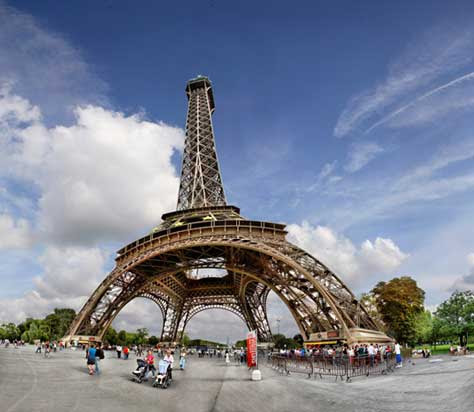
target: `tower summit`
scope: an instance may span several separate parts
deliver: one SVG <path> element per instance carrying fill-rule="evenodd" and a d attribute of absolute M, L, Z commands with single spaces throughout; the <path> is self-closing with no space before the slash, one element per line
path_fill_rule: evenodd
<path fill-rule="evenodd" d="M 183 210 L 214 206 L 226 206 L 226 201 L 217 157 L 211 116 L 214 111 L 215 106 L 211 82 L 207 77 L 200 76 L 187 82 L 186 91 L 188 99 L 188 110 L 187 114 L 185 147 L 183 156 L 181 177 L 178 197 L 177 210 Z"/>

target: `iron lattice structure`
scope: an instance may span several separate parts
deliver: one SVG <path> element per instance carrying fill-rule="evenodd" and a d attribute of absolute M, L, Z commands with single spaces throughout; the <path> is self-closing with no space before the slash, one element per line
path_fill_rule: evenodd
<path fill-rule="evenodd" d="M 149 298 L 157 304 L 163 316 L 162 341 L 179 341 L 187 324 L 197 313 L 210 308 L 226 309 L 242 319 L 250 330 L 256 330 L 260 341 L 268 341 L 272 338 L 266 310 L 266 303 L 269 292 L 273 291 L 286 305 L 293 316 L 304 339 L 308 339 L 316 333 L 332 332 L 332 336 L 350 339 L 355 330 L 376 333 L 377 326 L 346 285 L 329 268 L 312 256 L 286 240 L 285 225 L 245 219 L 236 206 L 227 206 L 216 153 L 211 117 L 215 107 L 211 84 L 208 78 L 200 77 L 187 82 L 186 92 L 189 100 L 182 171 L 177 210 L 162 216 L 162 223 L 150 234 L 130 244 L 118 251 L 115 267 L 94 292 L 77 316 L 70 329 L 67 339 L 76 336 L 93 336 L 101 340 L 107 329 L 124 306 L 137 297 Z"/>

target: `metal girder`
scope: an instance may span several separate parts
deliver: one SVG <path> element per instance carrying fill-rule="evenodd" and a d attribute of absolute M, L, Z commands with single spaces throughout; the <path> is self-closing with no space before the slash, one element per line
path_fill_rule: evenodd
<path fill-rule="evenodd" d="M 183 210 L 207 206 L 225 205 L 226 201 L 219 168 L 212 125 L 211 114 L 214 109 L 211 84 L 207 78 L 202 77 L 191 81 L 187 84 L 188 108 L 185 145 L 183 157 L 181 178 L 178 197 L 177 210 Z"/>
<path fill-rule="evenodd" d="M 317 259 L 286 240 L 286 230 L 283 224 L 247 220 L 240 215 L 240 210 L 234 206 L 227 206 L 218 163 L 211 118 L 215 106 L 211 82 L 205 77 L 199 77 L 187 83 L 188 109 L 186 125 L 186 136 L 178 198 L 177 211 L 163 215 L 163 222 L 148 235 L 122 248 L 116 257 L 116 266 L 92 294 L 70 327 L 69 335 L 95 335 L 101 338 L 121 309 L 134 298 L 143 297 L 151 299 L 158 304 L 163 316 L 162 340 L 173 341 L 180 338 L 191 318 L 204 309 L 217 308 L 228 310 L 241 318 L 249 329 L 256 329 L 260 340 L 271 340 L 271 331 L 267 316 L 266 298 L 272 290 L 287 306 L 304 338 L 315 332 L 336 330 L 348 335 L 350 327 L 378 330 L 377 325 L 341 279 Z M 220 270 L 221 275 L 206 278 L 195 274 L 206 269 Z"/>
<path fill-rule="evenodd" d="M 164 309 L 164 324 L 162 336 L 164 340 L 174 340 L 183 332 L 186 325 L 194 314 L 206 308 L 227 307 L 234 313 L 239 313 L 249 328 L 256 329 L 260 339 L 271 339 L 271 333 L 266 314 L 266 298 L 270 290 L 274 291 L 287 305 L 304 337 L 308 337 L 310 333 L 329 330 L 345 330 L 355 326 L 370 329 L 376 329 L 373 322 L 344 284 L 331 272 L 317 260 L 285 241 L 275 243 L 272 237 L 265 243 L 262 238 L 245 238 L 229 231 L 225 234 L 211 234 L 198 237 L 188 233 L 179 240 L 168 243 L 148 244 L 139 255 L 130 253 L 130 261 L 123 261 L 106 280 L 98 289 L 103 291 L 100 297 L 98 292 L 93 294 L 97 299 L 85 305 L 71 330 L 75 334 L 89 331 L 100 335 L 105 332 L 102 327 L 109 324 L 123 306 L 135 296 L 142 296 L 151 290 L 159 290 L 166 302 Z M 195 279 L 190 275 L 195 268 L 217 268 L 227 270 L 224 277 Z"/>

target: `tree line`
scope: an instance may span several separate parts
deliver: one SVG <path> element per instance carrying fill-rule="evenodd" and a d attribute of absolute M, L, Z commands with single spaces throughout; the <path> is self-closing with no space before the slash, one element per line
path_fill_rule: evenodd
<path fill-rule="evenodd" d="M 43 319 L 38 319 L 28 318 L 23 322 L 17 325 L 10 323 L 4 324 L 0 326 L 0 339 L 8 339 L 11 341 L 18 340 L 22 340 L 26 342 L 32 343 L 36 340 L 47 341 L 59 340 L 66 335 L 70 325 L 76 316 L 76 312 L 72 309 L 64 308 L 61 309 L 57 308 L 52 313 L 48 315 Z"/>
<path fill-rule="evenodd" d="M 448 299 L 439 305 L 433 313 L 425 309 L 424 302 L 425 293 L 412 278 L 406 276 L 395 278 L 387 282 L 380 282 L 368 293 L 362 296 L 361 302 L 379 325 L 381 329 L 401 343 L 411 346 L 418 344 L 428 343 L 434 345 L 439 342 L 446 341 L 458 343 L 462 346 L 466 346 L 468 342 L 468 336 L 474 336 L 474 295 L 472 291 L 454 291 Z"/>

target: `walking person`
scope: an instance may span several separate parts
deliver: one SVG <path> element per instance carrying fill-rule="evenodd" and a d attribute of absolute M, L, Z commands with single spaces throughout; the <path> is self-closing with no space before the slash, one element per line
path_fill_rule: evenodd
<path fill-rule="evenodd" d="M 121 358 L 122 346 L 118 345 L 116 346 L 117 358 L 119 359 Z"/>
<path fill-rule="evenodd" d="M 89 375 L 93 375 L 94 373 L 94 367 L 96 364 L 96 350 L 94 346 L 94 344 L 90 344 L 90 346 L 86 351 L 86 363 L 89 370 Z"/>
<path fill-rule="evenodd" d="M 146 358 L 147 370 L 145 376 L 146 377 L 148 376 L 149 372 L 151 372 L 153 376 L 154 377 L 155 377 L 156 367 L 155 369 L 154 362 L 154 356 L 152 350 L 148 350 L 148 352 Z"/>
<path fill-rule="evenodd" d="M 44 354 L 45 358 L 48 358 L 50 353 L 50 345 L 49 341 L 46 341 L 44 347 Z"/>
<path fill-rule="evenodd" d="M 104 352 L 101 346 L 101 343 L 97 343 L 97 346 L 95 356 L 95 372 L 98 374 L 100 374 L 99 361 L 105 358 Z"/>
<path fill-rule="evenodd" d="M 174 360 L 171 349 L 168 349 L 165 356 L 163 357 L 164 361 L 168 362 L 170 366 L 169 371 L 169 376 L 171 380 L 172 378 L 172 371 Z"/>
<path fill-rule="evenodd" d="M 128 346 L 125 346 L 123 349 L 124 360 L 128 360 L 129 354 L 129 350 Z"/>

